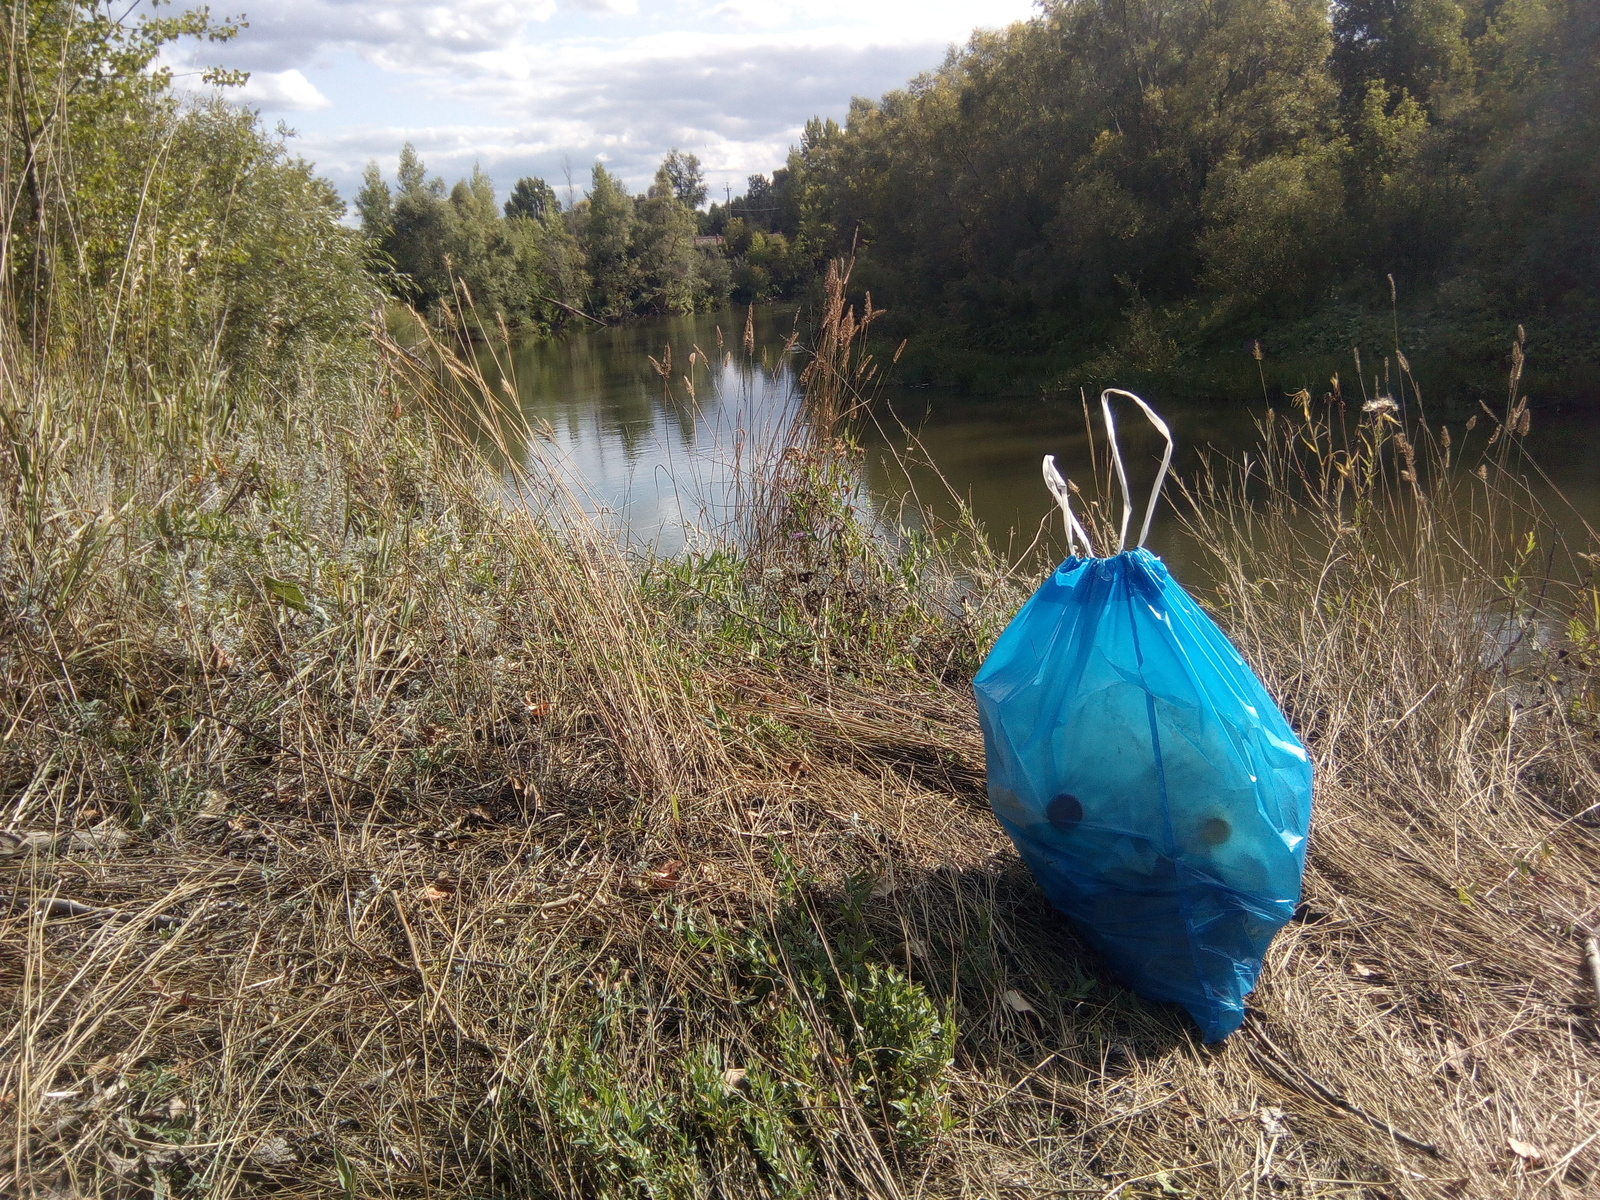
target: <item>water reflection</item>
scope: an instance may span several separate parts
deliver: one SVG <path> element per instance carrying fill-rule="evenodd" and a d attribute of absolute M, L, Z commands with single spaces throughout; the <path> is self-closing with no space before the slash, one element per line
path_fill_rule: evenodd
<path fill-rule="evenodd" d="M 1046 452 L 1057 456 L 1059 467 L 1089 495 L 1112 495 L 1107 480 L 1094 481 L 1090 462 L 1105 454 L 1097 399 L 1088 422 L 1082 397 L 980 399 L 905 389 L 886 392 L 879 403 L 868 476 L 875 493 L 884 497 L 911 489 L 918 508 L 946 524 L 958 521 L 960 504 L 966 504 L 996 550 L 1014 561 L 1035 544 L 1051 558 L 1066 553 L 1059 512 L 1042 484 L 1039 461 Z M 1247 404 L 1206 406 L 1159 404 L 1177 443 L 1174 471 L 1192 471 L 1205 447 L 1249 445 L 1254 414 Z M 1140 514 L 1165 445 L 1150 427 L 1129 411 L 1119 418 L 1119 440 Z M 1195 557 L 1195 549 L 1169 514 L 1158 510 L 1148 545 L 1178 571 Z M 910 436 L 915 439 L 910 453 L 895 454 Z"/>
<path fill-rule="evenodd" d="M 740 350 L 746 310 L 650 320 L 518 347 L 510 360 L 525 417 L 553 431 L 549 450 L 586 507 L 631 541 L 670 554 L 727 529 L 738 486 L 740 464 L 772 450 L 797 404 L 796 359 L 781 352 L 796 319 L 793 309 L 769 308 L 756 310 L 754 362 Z M 1054 507 L 1039 478 L 1040 457 L 1050 452 L 1080 480 L 1088 472 L 1090 449 L 1082 404 L 1077 397 L 980 398 L 929 389 L 889 389 L 882 395 L 867 429 L 869 503 L 915 520 L 919 513 L 950 522 L 964 501 L 998 550 L 1015 556 L 1039 537 L 1048 554 L 1065 549 Z M 1555 485 L 1539 487 L 1556 508 L 1555 487 L 1591 522 L 1600 508 L 1600 430 L 1587 397 L 1536 397 L 1530 446 Z M 1175 471 L 1191 472 L 1206 449 L 1236 455 L 1254 447 L 1262 401 L 1245 398 L 1175 398 L 1151 394 L 1178 439 Z M 1162 444 L 1152 431 L 1128 414 L 1121 439 L 1137 493 L 1153 474 Z M 1158 514 L 1149 545 L 1179 572 L 1194 555 L 1174 519 Z M 1275 392 L 1303 385 L 1287 375 L 1265 381 Z M 1435 407 L 1460 437 L 1466 412 L 1446 413 Z M 670 360 L 670 389 L 657 370 Z M 1304 369 L 1325 379 L 1321 363 Z"/>
<path fill-rule="evenodd" d="M 635 543 L 669 555 L 726 529 L 735 503 L 741 470 L 771 450 L 793 418 L 798 395 L 794 358 L 782 350 L 793 319 L 792 311 L 769 309 L 757 311 L 757 353 L 751 357 L 733 349 L 743 332 L 743 311 L 658 319 L 602 329 L 514 349 L 510 364 L 524 415 L 533 426 L 546 425 L 551 436 L 540 454 L 554 462 L 587 511 Z"/>

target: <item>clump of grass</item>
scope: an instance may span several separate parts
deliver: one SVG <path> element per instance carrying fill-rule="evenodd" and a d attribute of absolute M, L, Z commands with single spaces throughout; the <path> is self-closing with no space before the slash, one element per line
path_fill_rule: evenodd
<path fill-rule="evenodd" d="M 1595 1186 L 1594 1001 L 1581 972 L 1581 933 L 1595 913 L 1590 615 L 1600 600 L 1517 475 L 1517 412 L 1471 431 L 1494 442 L 1482 476 L 1455 468 L 1464 443 L 1308 397 L 1272 419 L 1248 468 L 1219 462 L 1190 486 L 1187 520 L 1215 557 L 1212 608 L 1287 707 L 1317 758 L 1321 788 L 1304 917 L 1277 942 L 1248 1028 L 1217 1049 L 1198 1046 L 1180 1013 L 1139 1002 L 1108 977 L 1046 906 L 988 813 L 968 675 L 1028 583 L 948 538 L 892 537 L 853 501 L 849 428 L 815 419 L 776 449 L 795 469 L 767 476 L 768 541 L 729 539 L 696 560 L 641 562 L 584 520 L 493 389 L 440 346 L 402 351 L 379 338 L 369 372 L 303 376 L 282 389 L 97 387 L 7 362 L 0 476 L 4 866 L 11 884 L 0 945 L 2 1185 L 16 1195 L 679 1196 L 717 1195 L 1582 1196 Z M 843 273 L 815 378 L 846 378 Z"/>

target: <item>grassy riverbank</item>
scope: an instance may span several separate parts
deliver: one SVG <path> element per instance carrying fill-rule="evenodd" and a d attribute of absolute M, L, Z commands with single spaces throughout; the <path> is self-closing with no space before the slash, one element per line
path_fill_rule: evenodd
<path fill-rule="evenodd" d="M 517 509 L 437 402 L 435 374 L 382 341 L 362 366 L 232 390 L 197 377 L 159 390 L 6 363 L 0 772 L 5 784 L 0 1180 L 14 1196 L 966 1195 L 1579 1197 L 1597 1181 L 1596 997 L 1583 969 L 1583 927 L 1596 917 L 1593 735 L 1594 593 L 1554 585 L 1584 564 L 1518 490 L 1514 416 L 1413 451 L 1383 413 L 1318 400 L 1269 424 L 1249 482 L 1221 463 L 1177 505 L 1217 556 L 1212 579 L 1191 581 L 1282 701 L 1317 759 L 1318 807 L 1304 917 L 1277 940 L 1245 1031 L 1205 1049 L 1179 1012 L 1141 1003 L 1109 978 L 1047 907 L 988 813 L 969 676 L 1030 585 L 959 537 L 887 543 L 848 508 L 853 451 L 836 436 L 863 381 L 846 352 L 856 337 L 837 309 L 812 359 L 810 423 L 757 464 L 721 551 L 671 563 L 625 558 L 531 462 Z M 1538 610 L 1576 618 L 1559 636 L 1523 637 Z M 1463 452 L 1485 455 L 1482 475 L 1437 469 Z"/>

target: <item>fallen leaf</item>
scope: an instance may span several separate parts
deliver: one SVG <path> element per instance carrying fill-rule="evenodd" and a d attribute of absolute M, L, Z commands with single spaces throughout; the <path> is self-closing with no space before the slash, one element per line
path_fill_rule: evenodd
<path fill-rule="evenodd" d="M 684 865 L 680 860 L 670 860 L 647 872 L 645 878 L 649 887 L 658 890 L 671 890 L 680 882 L 680 873 Z"/>
<path fill-rule="evenodd" d="M 1539 1149 L 1531 1144 L 1515 1138 L 1509 1138 L 1507 1144 L 1514 1154 L 1523 1159 L 1530 1162 L 1540 1161 L 1544 1155 Z"/>
<path fill-rule="evenodd" d="M 1354 976 L 1365 979 L 1382 977 L 1382 971 L 1362 963 L 1353 961 L 1349 965 L 1349 972 Z"/>
<path fill-rule="evenodd" d="M 147 1150 L 140 1156 L 143 1165 L 158 1181 L 161 1177 L 155 1173 L 172 1167 L 182 1159 L 182 1150 L 176 1145 L 157 1150 Z M 167 1195 L 164 1187 L 158 1186 L 152 1189 L 152 1200 L 160 1200 Z"/>
<path fill-rule="evenodd" d="M 131 835 L 116 822 L 108 819 L 88 829 L 74 831 L 69 841 L 72 851 L 108 854 L 119 850 L 131 840 Z"/>
<path fill-rule="evenodd" d="M 307 611 L 307 603 L 301 588 L 292 582 L 276 579 L 265 575 L 262 579 L 262 585 L 267 592 L 288 607 L 300 612 Z"/>
<path fill-rule="evenodd" d="M 63 1174 L 48 1180 L 32 1181 L 30 1189 L 34 1200 L 81 1200 L 82 1194 L 77 1188 L 73 1187 L 68 1177 Z"/>
<path fill-rule="evenodd" d="M 297 1161 L 297 1157 L 291 1149 L 287 1140 L 281 1135 L 273 1134 L 262 1139 L 249 1153 L 250 1160 L 258 1165 L 268 1167 L 280 1167 Z"/>
<path fill-rule="evenodd" d="M 388 1083 L 395 1075 L 411 1068 L 415 1062 L 415 1057 L 413 1056 L 385 1069 L 377 1071 L 355 1082 L 354 1087 L 359 1090 L 365 1090 L 381 1086 Z"/>
<path fill-rule="evenodd" d="M 1280 1137 L 1287 1133 L 1287 1129 L 1284 1123 L 1285 1113 L 1283 1109 L 1275 1106 L 1267 1106 L 1258 1110 L 1257 1115 L 1267 1135 L 1274 1138 Z"/>
<path fill-rule="evenodd" d="M 196 813 L 198 819 L 210 821 L 219 819 L 225 815 L 229 802 L 227 794 L 220 789 L 213 788 L 208 790 Z"/>
<path fill-rule="evenodd" d="M 88 1108 L 92 1111 L 103 1111 L 117 1104 L 117 1097 L 128 1088 L 126 1084 L 122 1079 L 116 1079 L 99 1091 L 88 1103 Z"/>
<path fill-rule="evenodd" d="M 733 1067 L 725 1070 L 721 1077 L 724 1089 L 731 1093 L 746 1085 L 748 1072 L 745 1068 Z"/>
<path fill-rule="evenodd" d="M 1013 989 L 1009 989 L 1002 993 L 1002 998 L 1007 1007 L 1020 1014 L 1032 1014 L 1038 1016 L 1037 1011 L 1032 1004 L 1017 991 Z"/>
<path fill-rule="evenodd" d="M 31 831 L 0 831 L 0 857 L 18 857 L 40 849 L 46 849 L 56 841 L 56 834 L 43 830 Z"/>

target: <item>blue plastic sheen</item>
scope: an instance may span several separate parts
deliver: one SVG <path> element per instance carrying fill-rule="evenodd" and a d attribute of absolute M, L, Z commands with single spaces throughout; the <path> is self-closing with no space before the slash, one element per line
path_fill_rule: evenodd
<path fill-rule="evenodd" d="M 1238 1028 L 1271 938 L 1290 919 L 1299 900 L 1311 811 L 1312 771 L 1308 755 L 1266 689 L 1223 633 L 1148 550 L 1136 549 L 1107 559 L 1068 557 L 1025 604 L 994 646 L 973 682 L 986 746 L 989 797 L 995 813 L 1047 896 L 1139 995 L 1187 1008 L 1209 1043 Z"/>

